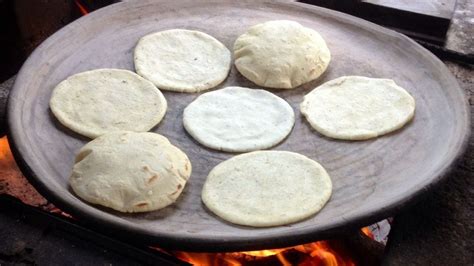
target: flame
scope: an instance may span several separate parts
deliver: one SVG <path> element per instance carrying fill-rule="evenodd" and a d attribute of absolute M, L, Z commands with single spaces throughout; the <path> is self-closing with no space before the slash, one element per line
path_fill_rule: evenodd
<path fill-rule="evenodd" d="M 340 254 L 333 249 L 328 241 L 321 241 L 297 246 L 296 245 L 295 249 L 304 253 L 309 254 L 311 258 L 307 260 L 310 263 L 307 265 L 339 266 L 353 266 L 356 264 L 349 258 L 345 258 L 344 254 Z"/>
<path fill-rule="evenodd" d="M 280 249 L 275 249 L 252 251 L 221 253 L 212 253 L 174 252 L 170 252 L 176 257 L 193 265 L 202 266 L 237 266 L 258 264 L 260 262 L 266 265 L 275 265 L 290 266 L 294 265 L 311 266 L 356 266 L 352 258 L 340 251 L 336 251 L 331 245 L 330 241 L 319 241 L 311 243 Z"/>
<path fill-rule="evenodd" d="M 80 12 L 83 16 L 88 14 L 89 13 L 88 11 L 83 4 L 81 4 L 79 0 L 76 0 L 74 1 Z"/>
<path fill-rule="evenodd" d="M 370 227 L 365 227 L 360 230 L 367 236 L 372 239 L 375 239 L 374 235 L 370 229 L 368 228 Z"/>
<path fill-rule="evenodd" d="M 278 249 L 222 253 L 198 253 L 177 251 L 169 253 L 180 259 L 193 265 L 202 266 L 236 266 L 261 264 L 268 265 L 275 265 L 290 266 L 294 265 L 309 266 L 356 266 L 354 259 L 350 257 L 349 252 L 333 247 L 334 242 L 328 241 L 319 241 L 316 242 Z M 369 227 L 365 227 L 360 230 L 370 238 L 374 239 L 374 236 Z"/>
<path fill-rule="evenodd" d="M 176 256 L 177 258 L 187 262 L 193 265 L 200 266 L 214 265 L 219 266 L 238 266 L 243 265 L 238 258 L 234 257 L 232 253 L 201 253 L 187 252 L 183 252 L 177 251 L 179 252 L 172 252 L 172 255 Z"/>
<path fill-rule="evenodd" d="M 290 248 L 285 248 L 283 249 L 271 249 L 267 250 L 251 251 L 246 251 L 240 253 L 256 257 L 264 257 L 276 255 Z"/>
<path fill-rule="evenodd" d="M 1 139 L 0 137 L 0 164 L 5 167 L 17 168 L 16 167 L 16 165 L 12 155 L 8 141 L 6 137 L 2 137 Z"/>

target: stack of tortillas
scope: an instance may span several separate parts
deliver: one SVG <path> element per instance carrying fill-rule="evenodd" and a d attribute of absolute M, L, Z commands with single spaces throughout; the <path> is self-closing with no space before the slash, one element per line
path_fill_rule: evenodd
<path fill-rule="evenodd" d="M 71 187 L 78 196 L 89 202 L 124 212 L 140 212 L 162 209 L 177 200 L 191 174 L 191 164 L 185 153 L 159 134 L 147 132 L 163 119 L 168 105 L 160 90 L 189 93 L 196 93 L 214 88 L 227 79 L 231 66 L 231 52 L 218 40 L 203 32 L 181 29 L 171 29 L 146 35 L 137 42 L 134 53 L 135 68 L 138 75 L 128 70 L 112 69 L 93 70 L 70 76 L 54 89 L 50 103 L 51 111 L 63 125 L 76 132 L 94 139 L 83 147 L 77 155 L 70 179 Z M 250 152 L 235 156 L 215 166 L 206 179 L 202 192 L 202 200 L 209 210 L 223 219 L 234 224 L 259 227 L 283 225 L 303 220 L 319 212 L 331 197 L 332 183 L 328 172 L 316 161 L 297 153 L 286 151 L 257 151 L 277 146 L 291 133 L 295 122 L 294 110 L 288 102 L 266 90 L 231 86 L 198 95 L 183 111 L 183 125 L 190 136 L 206 147 L 224 152 Z M 376 137 L 400 128 L 414 117 L 415 102 L 412 96 L 392 80 L 347 76 L 326 82 L 306 95 L 299 108 L 311 126 L 326 137 L 350 140 L 361 140 Z M 246 78 L 259 86 L 280 89 L 293 89 L 321 77 L 329 65 L 331 54 L 324 39 L 319 33 L 296 22 L 280 20 L 262 23 L 251 27 L 236 39 L 233 48 L 236 69 Z"/>

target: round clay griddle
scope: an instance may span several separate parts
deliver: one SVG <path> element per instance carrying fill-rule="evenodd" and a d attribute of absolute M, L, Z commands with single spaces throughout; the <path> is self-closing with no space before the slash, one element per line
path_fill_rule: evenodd
<path fill-rule="evenodd" d="M 453 77 L 439 60 L 407 37 L 367 22 L 339 13 L 307 5 L 287 2 L 221 1 L 197 1 L 188 0 L 171 2 L 155 1 L 134 1 L 119 3 L 92 13 L 63 28 L 47 40 L 32 54 L 19 73 L 8 105 L 10 133 L 14 153 L 24 172 L 41 192 L 57 206 L 98 228 L 129 238 L 164 247 L 183 250 L 212 251 L 261 249 L 287 246 L 329 237 L 342 232 L 372 223 L 396 212 L 423 192 L 428 191 L 442 178 L 464 148 L 469 132 L 469 120 L 466 98 Z M 68 179 L 76 152 L 89 140 L 74 133 L 60 125 L 50 112 L 48 105 L 53 87 L 72 74 L 97 68 L 120 68 L 133 70 L 133 48 L 141 36 L 154 32 L 174 28 L 199 30 L 211 34 L 232 50 L 234 40 L 251 25 L 277 19 L 294 20 L 319 32 L 327 42 L 332 54 L 332 60 L 326 73 L 317 80 L 292 90 L 270 90 L 290 103 L 296 113 L 296 124 L 288 138 L 272 149 L 298 152 L 318 161 L 328 170 L 333 182 L 333 193 L 330 200 L 320 213 L 306 220 L 286 226 L 266 228 L 251 228 L 229 224 L 212 214 L 201 202 L 200 195 L 203 183 L 209 171 L 216 165 L 234 155 L 207 149 L 195 142 L 185 131 L 182 124 L 183 109 L 200 94 L 164 92 L 169 107 L 164 120 L 152 131 L 165 135 L 174 144 L 188 154 L 193 166 L 192 176 L 182 195 L 174 205 L 158 211 L 140 214 L 123 214 L 84 202 L 73 193 L 68 185 Z M 339 141 L 324 137 L 313 130 L 299 112 L 299 105 L 305 94 L 322 83 L 344 75 L 358 75 L 380 78 L 391 78 L 415 97 L 417 106 L 414 120 L 403 128 L 391 134 L 367 141 Z M 233 66 L 228 79 L 216 89 L 228 86 L 258 87 L 241 76 Z"/>

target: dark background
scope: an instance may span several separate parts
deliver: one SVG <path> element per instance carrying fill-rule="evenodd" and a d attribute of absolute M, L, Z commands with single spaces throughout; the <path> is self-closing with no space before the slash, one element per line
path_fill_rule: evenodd
<path fill-rule="evenodd" d="M 82 16 L 85 10 L 89 12 L 113 3 L 117 1 L 111 0 L 0 0 L 0 83 L 17 73 L 21 66 L 28 56 L 42 41 L 62 27 Z"/>

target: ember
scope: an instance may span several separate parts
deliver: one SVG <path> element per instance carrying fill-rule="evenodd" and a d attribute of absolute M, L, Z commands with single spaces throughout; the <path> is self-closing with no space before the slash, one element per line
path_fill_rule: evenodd
<path fill-rule="evenodd" d="M 15 161 L 11 152 L 7 137 L 2 137 L 0 140 L 0 194 L 8 194 L 15 197 L 19 199 L 26 204 L 39 207 L 40 206 L 46 206 L 47 202 L 29 183 L 22 174 L 15 162 Z"/>

